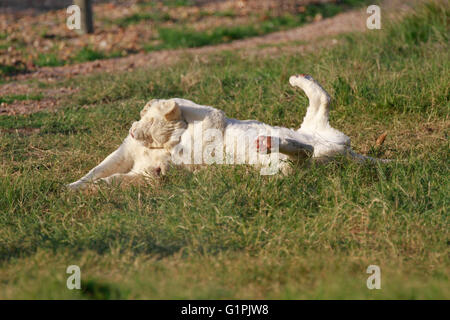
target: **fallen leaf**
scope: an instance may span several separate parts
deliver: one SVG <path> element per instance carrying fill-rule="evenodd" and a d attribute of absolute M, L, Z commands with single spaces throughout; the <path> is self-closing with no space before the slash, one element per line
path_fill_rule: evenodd
<path fill-rule="evenodd" d="M 380 135 L 377 139 L 375 144 L 376 146 L 380 146 L 384 143 L 385 139 L 387 136 L 387 132 L 384 132 L 384 133 Z"/>

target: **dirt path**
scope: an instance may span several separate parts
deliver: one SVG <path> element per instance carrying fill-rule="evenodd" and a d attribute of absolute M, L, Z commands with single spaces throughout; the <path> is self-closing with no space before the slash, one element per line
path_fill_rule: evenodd
<path fill-rule="evenodd" d="M 331 37 L 339 34 L 351 32 L 363 32 L 367 30 L 366 25 L 367 14 L 366 8 L 340 14 L 328 19 L 316 21 L 304 26 L 289 30 L 269 34 L 264 36 L 235 41 L 230 43 L 196 48 L 173 50 L 166 50 L 147 53 L 136 54 L 121 58 L 109 59 L 59 67 L 43 67 L 34 72 L 26 74 L 20 74 L 15 77 L 13 82 L 0 86 L 0 94 L 20 94 L 27 93 L 32 90 L 24 81 L 31 79 L 37 79 L 43 81 L 50 82 L 80 75 L 85 75 L 100 72 L 118 72 L 129 71 L 134 69 L 154 66 L 169 65 L 178 62 L 182 56 L 191 55 L 205 58 L 209 54 L 226 50 L 232 50 L 244 55 L 254 55 L 258 56 L 270 54 L 278 54 L 288 51 L 301 51 L 310 50 L 319 46 L 333 46 L 337 41 Z M 46 109 L 56 109 L 59 99 L 68 93 L 74 92 L 72 88 L 61 88 L 59 93 L 55 89 L 42 91 L 43 97 L 40 101 L 19 101 L 8 104 L 4 103 L 0 104 L 0 114 L 19 114 L 30 113 Z M 388 0 L 383 2 L 382 13 L 398 17 L 409 10 L 416 0 L 401 1 L 397 0 Z M 287 46 L 275 46 L 283 43 Z"/>

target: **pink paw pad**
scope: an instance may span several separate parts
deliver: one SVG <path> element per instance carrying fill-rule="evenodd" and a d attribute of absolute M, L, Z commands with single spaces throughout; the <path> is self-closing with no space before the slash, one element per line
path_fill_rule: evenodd
<path fill-rule="evenodd" d="M 272 137 L 270 136 L 258 136 L 256 140 L 256 145 L 257 151 L 263 153 L 269 153 L 272 147 Z"/>
<path fill-rule="evenodd" d="M 296 76 L 301 77 L 302 77 L 308 80 L 313 80 L 312 76 L 307 74 L 300 74 Z"/>

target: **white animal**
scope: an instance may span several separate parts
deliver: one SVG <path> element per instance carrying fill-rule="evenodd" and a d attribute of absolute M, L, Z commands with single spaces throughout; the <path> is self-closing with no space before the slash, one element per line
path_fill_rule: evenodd
<path fill-rule="evenodd" d="M 133 124 L 128 135 L 120 147 L 78 181 L 68 185 L 69 188 L 78 188 L 100 181 L 129 180 L 144 176 L 153 176 L 165 173 L 171 165 L 189 166 L 215 163 L 224 164 L 249 164 L 261 167 L 261 174 L 288 173 L 292 168 L 292 162 L 304 158 L 329 159 L 339 154 L 343 154 L 360 161 L 376 161 L 380 160 L 356 154 L 351 150 L 349 137 L 330 126 L 328 116 L 331 97 L 310 75 L 296 75 L 289 78 L 290 85 L 303 89 L 309 100 L 309 105 L 301 126 L 298 130 L 272 126 L 255 120 L 238 120 L 226 117 L 223 111 L 207 106 L 200 105 L 188 100 L 176 98 L 168 100 L 151 100 L 141 112 L 141 119 Z"/>

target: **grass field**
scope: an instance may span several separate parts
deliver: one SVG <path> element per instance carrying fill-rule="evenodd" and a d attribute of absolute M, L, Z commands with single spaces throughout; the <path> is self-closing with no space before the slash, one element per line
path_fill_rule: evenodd
<path fill-rule="evenodd" d="M 246 58 L 231 52 L 212 55 L 205 64 L 189 58 L 172 67 L 161 67 L 121 74 L 82 77 L 55 84 L 76 86 L 81 89 L 58 112 L 0 117 L 1 138 L 0 201 L 0 298 L 87 298 L 160 299 L 177 298 L 360 299 L 389 299 L 450 298 L 449 237 L 449 102 L 450 66 L 448 28 L 449 7 L 431 3 L 395 24 L 383 23 L 383 29 L 341 36 L 336 47 L 307 53 L 260 59 Z M 182 97 L 223 109 L 230 117 L 259 119 L 270 124 L 299 127 L 307 102 L 305 96 L 288 85 L 288 77 L 294 73 L 310 73 L 335 97 L 330 117 L 332 124 L 350 136 L 355 150 L 371 155 L 403 160 L 387 164 L 361 165 L 343 159 L 326 165 L 304 164 L 292 176 L 260 176 L 258 171 L 247 167 L 211 167 L 195 173 L 176 168 L 162 179 L 151 184 L 119 188 L 105 186 L 92 193 L 69 192 L 62 186 L 79 178 L 118 146 L 146 101 L 151 98 Z M 373 264 L 381 266 L 382 290 L 368 290 L 366 268 Z M 81 267 L 82 290 L 68 290 L 66 269 L 70 264 Z M 383 131 L 389 131 L 383 147 L 375 147 L 374 141 Z"/>

